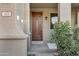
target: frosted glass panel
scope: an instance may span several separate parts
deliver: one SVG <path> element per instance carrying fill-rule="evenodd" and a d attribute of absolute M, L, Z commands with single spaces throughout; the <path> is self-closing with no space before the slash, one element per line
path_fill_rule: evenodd
<path fill-rule="evenodd" d="M 50 29 L 53 29 L 54 28 L 54 24 L 58 21 L 58 14 L 56 13 L 52 13 L 51 16 L 50 23 L 51 21 L 50 25 Z"/>
<path fill-rule="evenodd" d="M 55 24 L 57 22 L 58 18 L 56 15 L 54 18 L 53 16 L 51 20 L 52 24 Z"/>

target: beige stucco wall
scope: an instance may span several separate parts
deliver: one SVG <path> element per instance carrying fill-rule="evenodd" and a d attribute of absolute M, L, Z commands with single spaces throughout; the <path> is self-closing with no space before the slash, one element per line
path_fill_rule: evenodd
<path fill-rule="evenodd" d="M 59 9 L 55 8 L 31 8 L 31 12 L 43 12 L 43 30 L 42 28 L 43 32 L 43 41 L 45 42 L 49 40 L 49 35 L 51 30 L 50 27 L 50 13 L 57 13 L 58 11 L 57 10 Z M 46 15 L 48 17 L 46 21 L 45 19 Z"/>
<path fill-rule="evenodd" d="M 8 56 L 22 56 L 27 55 L 27 36 L 23 33 L 23 29 L 22 31 L 18 26 L 16 18 L 16 13 L 17 15 L 16 11 L 17 12 L 16 8 L 17 10 L 17 5 L 15 4 L 0 4 L 0 55 L 1 55 L 5 56 L 3 55 Z M 1 12 L 5 12 L 6 11 L 10 11 L 12 15 L 10 16 L 3 16 L 2 17 Z"/>
<path fill-rule="evenodd" d="M 77 18 L 77 26 L 79 26 L 79 19 L 78 21 L 79 17 L 79 14 L 78 16 L 79 12 L 79 8 L 72 8 L 71 15 L 71 17 L 72 21 L 71 19 L 72 26 L 74 26 L 76 25 L 75 22 Z"/>
<path fill-rule="evenodd" d="M 71 27 L 71 3 L 59 3 L 58 6 L 58 12 L 60 21 L 66 22 L 64 21 L 69 21 Z"/>
<path fill-rule="evenodd" d="M 77 26 L 79 27 L 79 8 L 77 7 L 73 7 L 72 10 L 72 24 L 74 27 Z M 75 20 L 77 19 L 77 24 L 75 24 Z M 79 39 L 79 33 L 77 38 Z"/>
<path fill-rule="evenodd" d="M 72 8 L 71 13 L 71 24 L 73 28 L 75 26 L 75 22 L 77 15 L 76 16 L 77 11 L 76 13 L 76 8 Z"/>
<path fill-rule="evenodd" d="M 26 47 L 27 42 L 24 38 L 24 40 L 18 40 L 16 39 L 12 40 L 8 39 L 10 40 L 6 39 L 8 40 L 0 40 L 0 56 L 23 56 L 27 55 L 27 47 L 26 49 L 27 45 Z"/>
<path fill-rule="evenodd" d="M 79 8 L 77 8 L 77 18 L 78 28 L 79 26 Z"/>
<path fill-rule="evenodd" d="M 31 4 L 28 3 L 24 4 L 24 34 L 25 32 L 28 36 L 27 43 L 27 48 L 29 51 L 29 49 L 31 45 L 31 35 L 30 22 L 30 5 Z"/>
<path fill-rule="evenodd" d="M 17 4 L 16 5 L 16 16 L 19 16 L 19 20 L 17 20 L 17 22 L 21 30 L 22 29 L 24 32 L 24 19 L 25 21 L 24 14 L 24 4 L 23 3 L 19 3 Z M 20 21 L 23 20 L 23 23 Z"/>

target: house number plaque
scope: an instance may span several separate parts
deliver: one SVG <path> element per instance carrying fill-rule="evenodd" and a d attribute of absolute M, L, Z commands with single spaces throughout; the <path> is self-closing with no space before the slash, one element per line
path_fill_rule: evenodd
<path fill-rule="evenodd" d="M 11 12 L 2 12 L 2 16 L 11 16 Z"/>

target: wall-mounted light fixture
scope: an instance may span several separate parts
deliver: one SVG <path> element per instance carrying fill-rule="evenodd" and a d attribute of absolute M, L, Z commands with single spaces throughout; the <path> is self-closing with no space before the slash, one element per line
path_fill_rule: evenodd
<path fill-rule="evenodd" d="M 19 20 L 19 16 L 17 16 L 17 20 Z"/>
<path fill-rule="evenodd" d="M 21 19 L 21 23 L 23 23 L 23 19 Z"/>
<path fill-rule="evenodd" d="M 46 15 L 45 19 L 46 21 L 48 17 Z"/>

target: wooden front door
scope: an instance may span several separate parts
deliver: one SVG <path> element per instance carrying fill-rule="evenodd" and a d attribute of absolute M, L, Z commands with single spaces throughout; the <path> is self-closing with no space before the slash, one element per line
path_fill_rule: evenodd
<path fill-rule="evenodd" d="M 42 41 L 42 13 L 40 12 L 32 12 L 32 41 Z"/>

